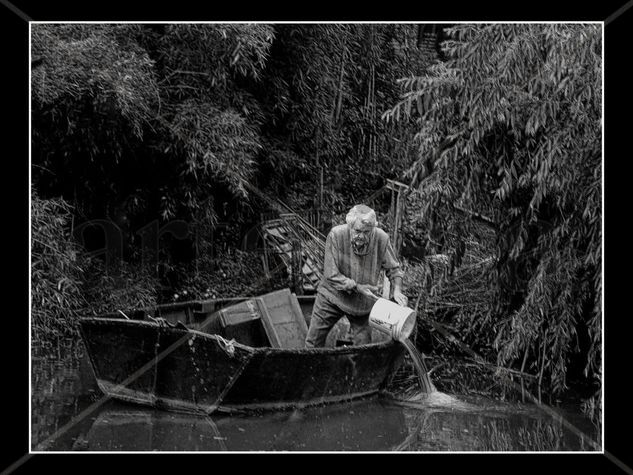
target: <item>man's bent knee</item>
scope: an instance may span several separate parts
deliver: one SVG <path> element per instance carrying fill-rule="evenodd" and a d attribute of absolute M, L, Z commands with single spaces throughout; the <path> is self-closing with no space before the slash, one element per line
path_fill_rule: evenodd
<path fill-rule="evenodd" d="M 327 337 L 330 331 L 342 315 L 337 308 L 333 307 L 321 294 L 317 294 L 312 315 L 310 321 L 308 332 L 306 337 L 305 346 L 307 348 L 321 347 L 325 346 Z"/>
<path fill-rule="evenodd" d="M 310 324 L 306 338 L 305 345 L 306 348 L 324 347 L 327 336 L 330 330 L 333 325 L 329 325 L 327 321 L 316 315 L 313 315 L 310 321 Z"/>

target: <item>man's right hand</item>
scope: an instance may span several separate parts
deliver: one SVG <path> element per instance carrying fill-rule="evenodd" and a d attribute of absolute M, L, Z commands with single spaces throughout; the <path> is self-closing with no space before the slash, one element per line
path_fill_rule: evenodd
<path fill-rule="evenodd" d="M 374 293 L 379 291 L 379 287 L 377 286 L 366 284 L 358 284 L 357 282 L 356 286 L 356 290 L 361 293 L 368 295 L 372 297 L 377 298 L 378 296 L 374 294 Z"/>

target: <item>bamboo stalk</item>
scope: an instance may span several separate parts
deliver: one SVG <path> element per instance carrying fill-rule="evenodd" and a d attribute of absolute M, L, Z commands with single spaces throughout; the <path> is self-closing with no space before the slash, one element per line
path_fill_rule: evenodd
<path fill-rule="evenodd" d="M 541 397 L 542 379 L 544 371 L 545 361 L 545 356 L 546 344 L 545 346 L 546 338 L 546 331 L 543 338 L 543 343 L 542 348 L 543 348 L 540 368 L 538 380 L 538 400 L 540 404 L 541 402 Z"/>
<path fill-rule="evenodd" d="M 334 122 L 338 122 L 340 116 L 340 112 L 342 107 L 343 85 L 345 69 L 346 51 L 346 46 L 344 43 L 341 58 L 341 62 L 337 94 L 338 98 L 338 102 L 336 106 L 336 110 L 334 118 Z"/>

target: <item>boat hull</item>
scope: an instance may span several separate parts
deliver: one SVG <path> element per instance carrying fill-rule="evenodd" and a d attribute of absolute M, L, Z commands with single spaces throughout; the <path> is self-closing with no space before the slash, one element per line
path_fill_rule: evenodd
<path fill-rule="evenodd" d="M 81 320 L 81 332 L 99 387 L 108 396 L 121 400 L 171 410 L 208 413 L 218 410 L 225 411 L 260 409 L 279 409 L 314 405 L 354 399 L 374 394 L 384 387 L 401 362 L 405 351 L 402 345 L 392 341 L 349 347 L 306 349 L 254 348 L 228 341 L 220 336 L 170 326 L 163 323 L 95 317 Z"/>
<path fill-rule="evenodd" d="M 374 394 L 383 387 L 402 356 L 401 345 L 386 342 L 377 344 L 351 347 L 293 350 L 257 350 L 224 398 L 223 406 L 242 409 L 257 408 L 274 408 L 295 407 L 353 399 Z"/>

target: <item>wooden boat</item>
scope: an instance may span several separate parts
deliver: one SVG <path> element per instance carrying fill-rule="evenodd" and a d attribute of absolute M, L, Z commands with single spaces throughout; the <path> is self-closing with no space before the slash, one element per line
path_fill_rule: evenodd
<path fill-rule="evenodd" d="M 403 360 L 405 349 L 402 345 L 375 331 L 370 344 L 355 346 L 337 346 L 346 329 L 346 319 L 341 319 L 330 334 L 325 348 L 304 348 L 304 342 L 314 297 L 298 297 L 286 289 L 255 298 L 196 301 L 82 319 L 80 323 L 82 337 L 99 386 L 104 393 L 116 399 L 167 409 L 205 413 L 257 409 L 279 409 L 315 405 L 359 398 L 375 394 L 385 387 Z"/>

